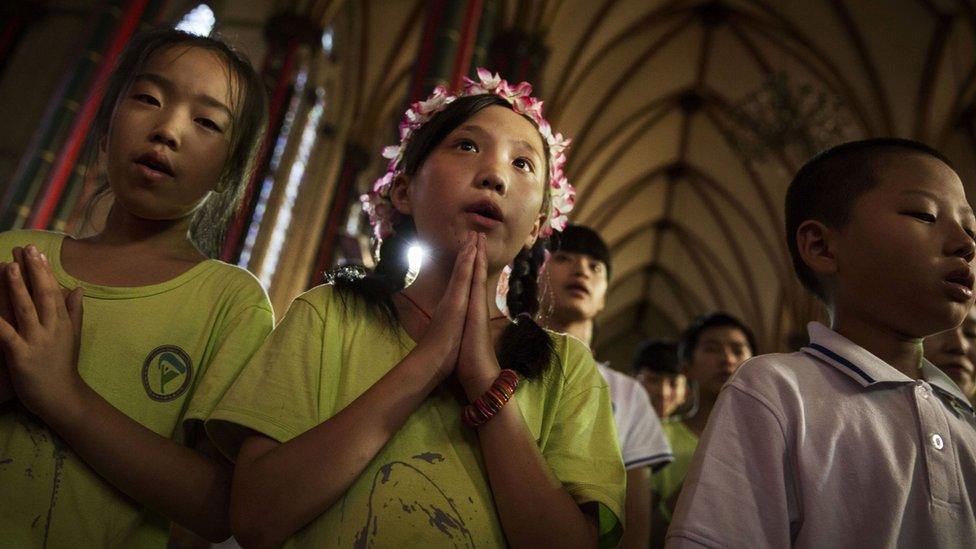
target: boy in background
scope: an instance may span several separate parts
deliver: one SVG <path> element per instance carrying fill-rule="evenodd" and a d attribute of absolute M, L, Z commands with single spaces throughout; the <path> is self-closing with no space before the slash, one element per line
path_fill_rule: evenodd
<path fill-rule="evenodd" d="M 924 341 L 925 357 L 955 382 L 964 395 L 968 397 L 971 403 L 976 402 L 976 316 L 971 309 L 970 313 L 959 327 L 928 337 Z"/>
<path fill-rule="evenodd" d="M 546 324 L 548 328 L 574 336 L 591 346 L 595 317 L 604 308 L 611 267 L 609 250 L 600 236 L 594 230 L 578 225 L 569 225 L 560 235 L 556 235 L 550 244 L 551 255 L 545 266 L 543 311 L 550 311 Z M 671 450 L 661 430 L 660 422 L 651 405 L 647 394 L 636 380 L 598 361 L 598 368 L 609 386 L 621 451 L 627 472 L 626 528 L 619 547 L 647 547 L 650 537 L 650 472 L 666 466 L 672 459 Z"/>
<path fill-rule="evenodd" d="M 668 547 L 976 547 L 976 419 L 967 398 L 947 376 L 922 357 L 922 338 L 959 326 L 973 304 L 974 218 L 959 177 L 942 154 L 922 144 L 901 139 L 874 139 L 843 144 L 814 157 L 795 175 L 786 196 L 786 236 L 797 275 L 827 306 L 832 325 L 809 324 L 810 344 L 797 353 L 764 355 L 748 362 L 731 378 L 717 403 L 692 464 L 668 534 Z"/>
<path fill-rule="evenodd" d="M 687 392 L 687 381 L 681 370 L 681 365 L 678 359 L 677 344 L 663 340 L 654 340 L 641 345 L 635 353 L 632 363 L 632 372 L 648 393 L 652 405 L 661 421 L 666 423 L 685 403 Z"/>

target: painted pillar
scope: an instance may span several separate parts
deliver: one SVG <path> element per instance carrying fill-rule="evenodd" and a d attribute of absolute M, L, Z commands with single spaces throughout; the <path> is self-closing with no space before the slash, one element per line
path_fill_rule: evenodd
<path fill-rule="evenodd" d="M 269 169 L 273 144 L 281 131 L 285 113 L 292 96 L 298 67 L 298 55 L 300 46 L 319 44 L 323 30 L 314 22 L 302 16 L 290 13 L 279 13 L 268 20 L 265 29 L 268 49 L 262 68 L 262 77 L 269 89 L 269 124 L 258 154 L 260 159 L 246 187 L 241 206 L 229 229 L 221 255 L 221 259 L 235 264 L 239 258 L 249 224 L 254 215 L 256 205 L 259 197 L 255 190 L 259 182 L 265 178 Z"/>
<path fill-rule="evenodd" d="M 165 3 L 161 0 L 112 0 L 92 16 L 82 39 L 81 53 L 59 83 L 41 123 L 0 201 L 0 229 L 22 228 L 26 226 L 46 229 L 88 137 L 88 130 L 102 96 L 104 84 L 124 46 L 141 25 L 153 22 Z"/>

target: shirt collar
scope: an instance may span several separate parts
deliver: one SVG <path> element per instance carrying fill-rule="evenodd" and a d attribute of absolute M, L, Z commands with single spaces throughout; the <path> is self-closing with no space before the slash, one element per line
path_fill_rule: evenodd
<path fill-rule="evenodd" d="M 912 383 L 913 380 L 867 350 L 827 327 L 817 322 L 812 322 L 807 325 L 811 343 L 802 349 L 803 352 L 818 358 L 840 371 L 864 387 L 869 387 L 881 382 Z M 924 358 L 921 369 L 922 377 L 937 390 L 961 404 L 963 408 L 971 412 L 973 408 L 966 397 L 950 378 Z"/>

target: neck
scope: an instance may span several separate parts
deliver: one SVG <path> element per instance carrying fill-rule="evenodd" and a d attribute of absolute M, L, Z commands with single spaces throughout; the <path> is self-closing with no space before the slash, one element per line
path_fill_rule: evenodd
<path fill-rule="evenodd" d="M 832 329 L 849 340 L 864 348 L 873 354 L 912 379 L 919 379 L 923 355 L 922 339 L 904 334 L 889 326 L 879 326 L 876 322 L 836 309 L 832 313 Z"/>
<path fill-rule="evenodd" d="M 699 400 L 697 410 L 694 415 L 687 417 L 683 419 L 684 424 L 693 432 L 700 437 L 703 432 L 715 403 L 715 399 L 707 399 L 699 396 Z"/>
<path fill-rule="evenodd" d="M 584 319 L 563 319 L 557 318 L 554 314 L 554 318 L 549 323 L 549 327 L 555 331 L 570 334 L 585 343 L 590 348 L 592 344 L 593 328 L 593 321 Z"/>
<path fill-rule="evenodd" d="M 426 258 L 418 276 L 410 286 L 403 291 L 427 314 L 433 315 L 435 309 L 444 295 L 453 272 L 456 257 L 440 257 L 433 255 Z M 495 301 L 496 289 L 501 273 L 501 268 L 488 272 L 486 284 L 486 295 L 489 317 L 494 318 L 503 316 Z"/>
<path fill-rule="evenodd" d="M 109 211 L 104 228 L 89 240 L 97 243 L 112 246 L 143 246 L 162 251 L 166 251 L 167 255 L 179 255 L 198 256 L 201 254 L 190 241 L 188 237 L 188 229 L 191 217 L 187 216 L 176 220 L 149 220 L 131 214 L 115 203 Z"/>

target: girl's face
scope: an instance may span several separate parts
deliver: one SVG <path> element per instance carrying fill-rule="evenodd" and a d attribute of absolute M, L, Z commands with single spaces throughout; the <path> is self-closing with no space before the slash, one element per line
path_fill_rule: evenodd
<path fill-rule="evenodd" d="M 218 180 L 228 156 L 234 109 L 225 64 L 216 53 L 200 48 L 174 46 L 155 54 L 134 79 L 128 92 L 120 97 L 111 121 L 107 143 L 108 179 L 117 203 L 133 215 L 150 220 L 173 220 L 183 218 L 192 213 L 218 185 Z"/>
<path fill-rule="evenodd" d="M 508 108 L 495 105 L 483 109 L 461 124 L 432 150 L 413 178 L 404 177 L 394 190 L 394 204 L 401 213 L 412 215 L 420 238 L 437 252 L 448 252 L 452 257 L 464 241 L 467 233 L 473 230 L 486 234 L 489 269 L 498 270 L 511 261 L 522 247 L 533 243 L 540 229 L 543 216 L 540 212 L 544 196 L 544 186 L 547 179 L 545 154 L 541 135 L 531 122 Z"/>

